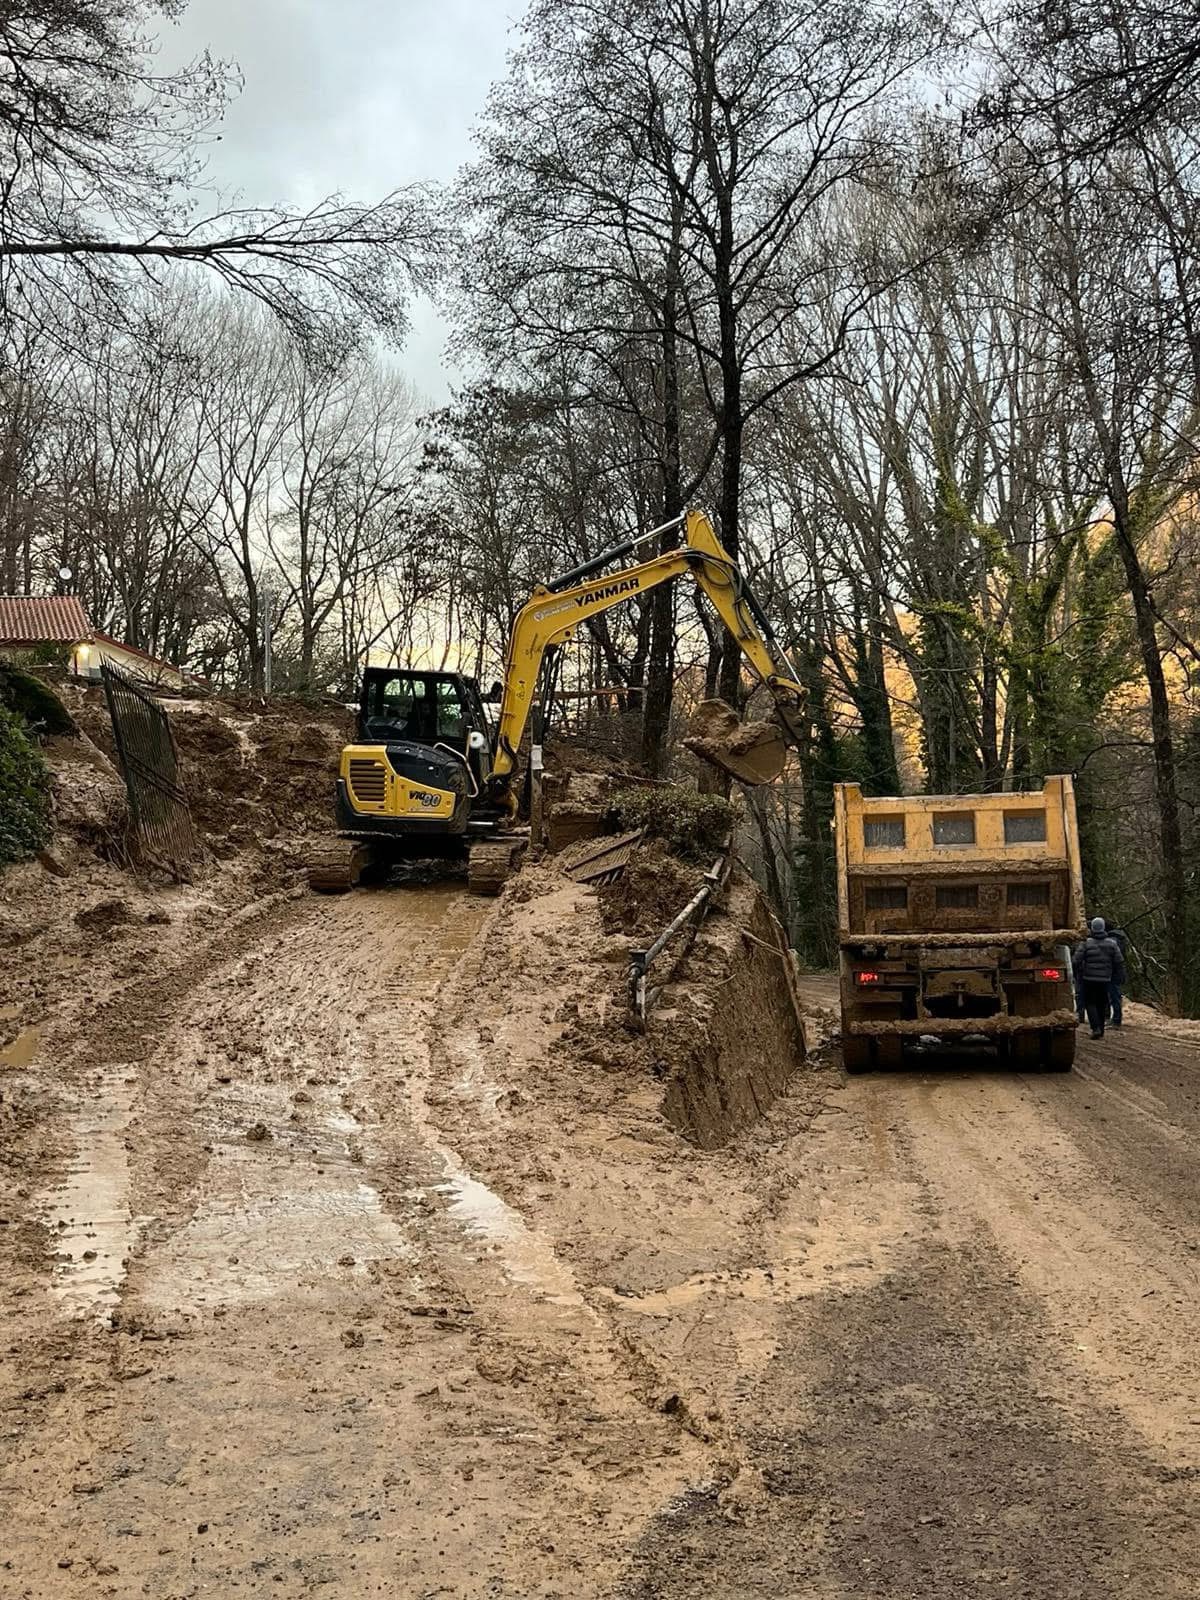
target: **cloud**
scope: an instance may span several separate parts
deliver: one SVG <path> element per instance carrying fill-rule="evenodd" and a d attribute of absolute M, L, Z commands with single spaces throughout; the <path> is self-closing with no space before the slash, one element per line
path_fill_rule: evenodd
<path fill-rule="evenodd" d="M 209 153 L 210 182 L 222 194 L 239 193 L 247 202 L 304 206 L 336 191 L 364 201 L 414 181 L 448 181 L 471 153 L 471 128 L 481 112 L 490 84 L 502 74 L 513 14 L 503 0 L 192 0 L 180 21 L 164 27 L 160 36 L 162 65 L 169 68 L 205 50 L 237 63 L 246 84 Z M 423 301 L 414 307 L 414 326 L 403 366 L 417 388 L 436 402 L 445 398 L 449 380 L 442 353 L 446 329 L 434 309 Z"/>

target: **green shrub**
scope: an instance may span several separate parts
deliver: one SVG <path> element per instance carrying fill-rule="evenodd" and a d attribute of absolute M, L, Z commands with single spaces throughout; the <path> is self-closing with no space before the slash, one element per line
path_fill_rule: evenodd
<path fill-rule="evenodd" d="M 75 734 L 79 731 L 66 708 L 58 697 L 42 680 L 10 663 L 0 660 L 0 705 L 18 714 L 36 732 L 48 735 Z"/>
<path fill-rule="evenodd" d="M 734 826 L 733 809 L 728 800 L 717 794 L 705 794 L 673 785 L 658 787 L 637 787 L 617 792 L 611 799 L 609 821 L 622 831 L 645 827 L 648 834 L 663 841 L 671 853 L 683 859 L 710 864 Z"/>
<path fill-rule="evenodd" d="M 0 706 L 0 863 L 20 861 L 35 855 L 49 840 L 51 829 L 51 813 L 49 772 L 35 744 L 28 734 L 22 720 L 14 713 Z"/>

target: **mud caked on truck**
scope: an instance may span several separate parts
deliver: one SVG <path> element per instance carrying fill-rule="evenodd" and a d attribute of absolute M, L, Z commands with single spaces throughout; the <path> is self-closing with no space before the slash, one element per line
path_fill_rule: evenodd
<path fill-rule="evenodd" d="M 1053 776 L 1040 792 L 908 797 L 865 797 L 856 783 L 836 786 L 835 809 L 843 1056 L 848 1071 L 900 1065 L 905 1044 L 989 1044 L 1018 1067 L 1068 1071 L 1074 1058 L 1076 1022 L 1070 948 L 1083 931 L 1083 899 L 1073 786 L 1070 777 Z"/>

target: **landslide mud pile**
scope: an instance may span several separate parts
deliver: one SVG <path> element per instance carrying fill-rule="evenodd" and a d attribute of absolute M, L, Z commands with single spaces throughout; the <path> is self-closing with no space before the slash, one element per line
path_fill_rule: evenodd
<path fill-rule="evenodd" d="M 704 1149 L 719 1148 L 765 1113 L 805 1061 L 804 1037 L 776 928 L 753 881 L 738 873 L 686 955 L 668 955 L 653 969 L 655 985 L 666 985 L 644 1031 L 638 1031 L 627 1006 L 630 951 L 645 947 L 688 901 L 704 878 L 701 870 L 652 845 L 637 854 L 621 880 L 599 891 L 574 883 L 554 859 L 529 868 L 508 888 L 472 989 L 481 1012 L 512 1015 L 484 1054 L 520 1057 L 531 1065 L 528 1084 L 518 1092 L 559 1101 L 563 1115 L 616 1120 L 640 1138 L 683 1138 Z"/>
<path fill-rule="evenodd" d="M 352 733 L 353 717 L 340 706 L 318 707 L 282 698 L 265 707 L 247 702 L 219 700 L 164 700 L 180 762 L 180 773 L 199 835 L 211 854 L 223 862 L 249 850 L 267 858 L 258 864 L 289 871 L 302 859 L 302 850 L 292 842 L 329 829 L 333 816 L 333 789 L 340 749 Z M 116 754 L 107 710 L 101 692 L 89 688 L 74 709 L 77 722 L 112 762 Z"/>
<path fill-rule="evenodd" d="M 328 831 L 333 824 L 333 794 L 339 752 L 353 730 L 350 715 L 335 708 L 317 719 L 309 708 L 286 706 L 266 712 L 242 712 L 232 708 L 185 710 L 168 708 L 195 822 L 216 856 L 226 858 L 269 841 Z"/>
<path fill-rule="evenodd" d="M 790 1076 L 804 1061 L 806 1040 L 786 972 L 791 954 L 781 945 L 776 927 L 756 886 L 746 878 L 732 884 L 724 912 L 711 918 L 694 950 L 684 960 L 677 980 L 669 985 L 650 1026 L 663 1043 L 668 1070 L 662 1107 L 664 1115 L 683 1135 L 704 1148 L 715 1148 L 757 1121 L 786 1090 Z"/>
<path fill-rule="evenodd" d="M 607 933 L 628 935 L 631 946 L 650 944 L 688 903 L 702 885 L 704 875 L 698 866 L 680 861 L 659 841 L 652 841 L 634 853 L 621 876 L 599 892 L 599 917 Z"/>
<path fill-rule="evenodd" d="M 185 885 L 146 864 L 137 848 L 103 692 L 56 678 L 49 686 L 66 709 L 69 732 L 56 732 L 40 745 L 50 778 L 54 836 L 37 858 L 0 870 L 0 966 L 19 948 L 23 962 L 0 999 L 0 1054 L 12 1041 L 26 1016 L 39 1016 L 56 991 L 90 992 L 104 981 L 141 972 L 158 951 L 178 938 L 170 929 L 195 918 L 215 918 L 277 891 L 290 892 L 297 883 L 309 837 L 330 827 L 337 756 L 353 720 L 338 707 L 316 709 L 283 700 L 268 710 L 219 700 L 164 702 L 178 747 L 182 772 L 204 855 L 190 866 Z"/>
<path fill-rule="evenodd" d="M 595 838 L 605 831 L 614 796 L 622 789 L 639 780 L 636 771 L 621 758 L 589 747 L 585 742 L 557 738 L 548 742 L 545 749 L 544 810 L 547 845 L 552 852 L 561 852 L 580 840 Z"/>

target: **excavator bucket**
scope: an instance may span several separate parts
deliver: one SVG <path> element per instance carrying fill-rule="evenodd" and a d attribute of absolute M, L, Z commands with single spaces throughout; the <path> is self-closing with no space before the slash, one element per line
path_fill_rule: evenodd
<path fill-rule="evenodd" d="M 743 784 L 758 785 L 774 781 L 782 774 L 787 748 L 781 729 L 772 721 L 740 722 L 732 708 L 722 700 L 703 700 L 693 715 L 684 745 L 695 754 Z"/>

